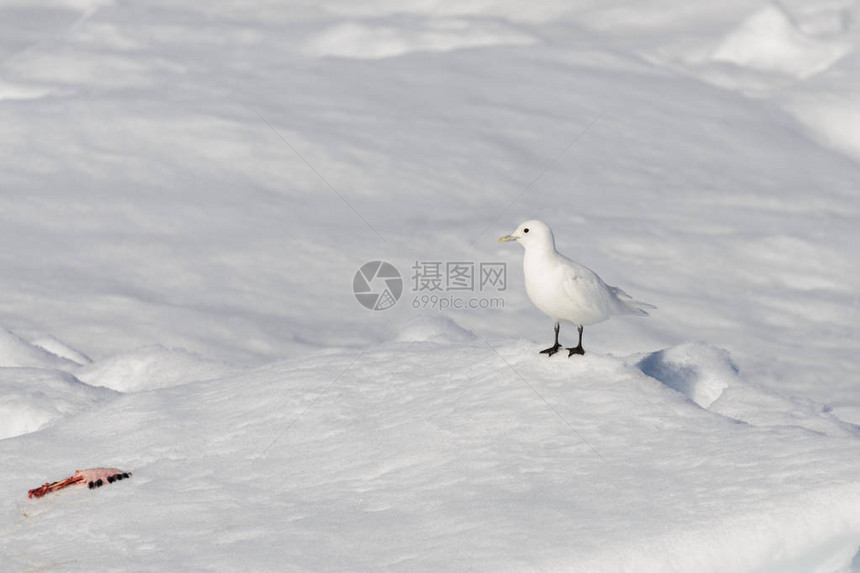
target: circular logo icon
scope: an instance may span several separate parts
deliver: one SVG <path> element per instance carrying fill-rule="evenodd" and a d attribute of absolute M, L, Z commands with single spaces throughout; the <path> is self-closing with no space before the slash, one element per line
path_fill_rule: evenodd
<path fill-rule="evenodd" d="M 398 270 L 390 263 L 383 261 L 370 261 L 361 266 L 354 276 L 353 285 L 353 292 L 359 303 L 366 308 L 377 311 L 391 308 L 399 299 L 403 290 L 403 280 Z"/>

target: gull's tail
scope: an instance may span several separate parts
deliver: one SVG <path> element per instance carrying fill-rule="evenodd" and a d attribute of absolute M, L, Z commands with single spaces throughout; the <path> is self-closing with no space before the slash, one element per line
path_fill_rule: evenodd
<path fill-rule="evenodd" d="M 639 316 L 650 316 L 646 309 L 656 309 L 656 306 L 640 301 L 634 299 L 619 287 L 609 287 L 621 307 L 621 312 L 625 314 L 631 314 Z"/>

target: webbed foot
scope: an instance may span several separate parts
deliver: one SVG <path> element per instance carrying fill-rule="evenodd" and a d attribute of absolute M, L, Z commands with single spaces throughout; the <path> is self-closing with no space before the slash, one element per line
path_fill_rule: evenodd
<path fill-rule="evenodd" d="M 561 345 L 556 343 L 556 344 L 549 348 L 540 351 L 541 354 L 546 354 L 549 356 L 551 356 L 558 352 L 561 347 Z"/>

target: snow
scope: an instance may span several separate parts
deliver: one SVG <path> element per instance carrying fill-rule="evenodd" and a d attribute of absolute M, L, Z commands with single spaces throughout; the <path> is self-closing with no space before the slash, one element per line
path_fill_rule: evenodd
<path fill-rule="evenodd" d="M 742 22 L 724 38 L 712 55 L 713 61 L 726 62 L 762 71 L 786 74 L 802 79 L 828 69 L 839 59 L 852 49 L 849 43 L 837 41 L 828 42 L 803 34 L 791 20 L 789 15 L 778 4 L 769 4 L 757 11 Z"/>
<path fill-rule="evenodd" d="M 858 436 L 857 426 L 842 421 L 832 414 L 832 407 L 801 398 L 783 396 L 766 390 L 743 380 L 739 374 L 739 370 L 725 350 L 700 343 L 689 343 L 651 353 L 637 363 L 643 372 L 689 398 L 700 407 L 723 416 L 757 426 L 770 425 L 774 426 L 801 427 L 824 434 L 836 436 Z"/>
<path fill-rule="evenodd" d="M 42 346 L 30 343 L 7 329 L 0 328 L 0 366 L 5 368 L 28 367 L 50 369 L 77 366 L 79 363 L 52 352 Z M 59 352 L 64 352 L 61 347 Z"/>
<path fill-rule="evenodd" d="M 15 368 L 5 367 L 0 370 L 0 390 L 3 398 L 0 404 L 0 439 L 10 438 L 36 431 L 62 419 L 90 410 L 114 398 L 114 393 L 95 388 L 83 383 L 72 375 L 64 372 L 30 368 Z"/>
<path fill-rule="evenodd" d="M 159 346 L 151 346 L 137 349 L 110 357 L 95 364 L 87 365 L 77 371 L 78 377 L 89 385 L 109 388 L 123 392 L 130 392 L 163 388 L 195 381 L 221 377 L 234 372 L 236 368 L 224 363 L 213 361 L 180 349 L 169 349 Z"/>
<path fill-rule="evenodd" d="M 587 355 L 580 361 L 552 361 L 536 354 L 532 341 L 511 341 L 490 349 L 484 341 L 418 344 L 416 333 L 411 342 L 384 342 L 363 354 L 360 368 L 348 368 L 356 353 L 341 352 L 277 362 L 237 376 L 128 395 L 52 429 L 19 438 L 22 448 L 40 447 L 41 455 L 3 482 L 3 507 L 11 522 L 2 539 L 13 568 L 66 562 L 68 568 L 122 568 L 130 553 L 141 570 L 248 567 L 255 570 L 436 570 L 447 567 L 487 570 L 549 568 L 597 571 L 639 570 L 758 571 L 782 562 L 810 572 L 799 564 L 850 563 L 859 541 L 856 437 L 826 437 L 800 427 L 815 415 L 798 407 L 788 412 L 799 424 L 744 423 L 702 408 L 642 371 L 634 359 Z M 19 494 L 62 468 L 98 461 L 134 470 L 133 480 L 95 493 L 83 490 L 52 495 L 35 504 Z M 67 526 L 59 516 L 86 504 L 86 522 L 99 525 L 75 535 L 76 544 L 55 542 Z M 667 349 L 666 356 L 703 354 L 718 362 L 719 350 Z M 732 369 L 715 367 L 709 376 L 730 375 L 723 383 L 744 388 Z M 734 402 L 759 408 L 739 393 Z M 21 453 L 4 450 L 4 464 Z M 644 361 L 667 361 L 650 354 Z"/>
<path fill-rule="evenodd" d="M 38 339 L 32 341 L 31 345 L 41 348 L 50 353 L 79 365 L 86 365 L 91 363 L 92 361 L 88 356 L 72 348 L 52 335 L 47 335 L 42 338 Z"/>
<path fill-rule="evenodd" d="M 860 239 L 860 95 L 857 82 L 860 6 L 851 0 L 697 3 L 674 0 L 397 2 L 146 2 L 12 0 L 0 6 L 0 459 L 0 570 L 555 571 L 860 572 L 860 488 L 858 484 Z M 538 356 L 552 340 L 552 325 L 525 296 L 520 254 L 495 240 L 530 217 L 552 225 L 559 250 L 658 309 L 647 319 L 618 319 L 584 329 L 585 357 Z M 503 309 L 423 309 L 411 281 L 415 262 L 507 262 L 507 289 L 466 295 L 502 297 Z M 356 270 L 377 259 L 391 262 L 403 276 L 404 294 L 389 311 L 363 309 L 351 291 Z M 99 465 L 132 471 L 134 478 L 96 490 L 68 490 L 29 501 L 26 490 Z"/>
<path fill-rule="evenodd" d="M 513 28 L 501 26 L 495 22 L 473 22 L 463 19 L 437 19 L 411 26 L 395 27 L 361 25 L 353 22 L 336 25 L 322 32 L 307 45 L 306 52 L 313 56 L 334 56 L 350 58 L 381 58 L 398 56 L 418 51 L 445 51 L 486 46 L 523 45 L 535 43 L 537 39 L 521 33 Z"/>

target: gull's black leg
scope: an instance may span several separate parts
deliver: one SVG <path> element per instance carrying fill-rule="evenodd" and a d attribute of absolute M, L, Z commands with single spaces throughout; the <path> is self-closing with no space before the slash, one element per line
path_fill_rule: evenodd
<path fill-rule="evenodd" d="M 557 352 L 561 346 L 558 340 L 560 327 L 559 323 L 555 323 L 554 327 L 555 335 L 555 341 L 553 346 L 543 350 L 539 352 L 542 354 L 546 354 L 549 356 L 551 356 Z"/>
<path fill-rule="evenodd" d="M 579 337 L 579 341 L 577 346 L 572 348 L 567 348 L 569 351 L 569 357 L 575 354 L 584 355 L 584 350 L 582 346 L 582 342 L 583 326 L 579 325 L 578 328 Z"/>

